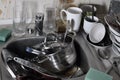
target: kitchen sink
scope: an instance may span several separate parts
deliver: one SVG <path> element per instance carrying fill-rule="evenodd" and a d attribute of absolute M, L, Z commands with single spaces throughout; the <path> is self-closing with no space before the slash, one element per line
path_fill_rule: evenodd
<path fill-rule="evenodd" d="M 2 60 L 6 68 L 13 78 L 16 80 L 16 77 L 19 75 L 30 75 L 39 77 L 41 76 L 36 76 L 40 73 L 36 72 L 35 74 L 32 73 L 36 71 L 33 71 L 33 70 L 29 68 L 19 64 L 13 60 L 12 59 L 11 57 L 18 57 L 24 59 L 31 60 L 35 55 L 30 54 L 26 53 L 26 47 L 35 47 L 44 41 L 44 37 L 32 37 L 28 38 L 22 38 L 15 40 L 10 41 L 3 49 L 1 54 L 2 58 Z M 75 64 L 73 65 L 77 66 L 77 69 L 79 69 L 75 74 L 74 76 L 71 76 L 71 78 L 80 77 L 84 75 L 88 72 L 89 68 L 90 68 L 87 55 L 86 54 L 84 49 L 83 51 L 82 44 L 82 40 L 80 43 L 80 41 L 76 39 L 74 40 L 74 44 L 76 55 L 77 55 Z M 68 72 L 67 72 L 68 74 L 70 73 Z M 41 73 L 40 75 L 42 75 Z"/>

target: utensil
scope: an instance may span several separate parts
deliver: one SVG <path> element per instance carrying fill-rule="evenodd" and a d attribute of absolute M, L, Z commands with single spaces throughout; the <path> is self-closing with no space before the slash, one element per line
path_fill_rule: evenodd
<path fill-rule="evenodd" d="M 54 74 L 41 67 L 36 65 L 33 63 L 32 63 L 29 61 L 16 57 L 14 57 L 13 60 L 18 63 L 25 66 L 26 67 L 27 67 L 36 71 L 39 73 L 43 74 L 44 75 L 52 77 L 56 77 L 57 79 L 57 75 Z"/>
<path fill-rule="evenodd" d="M 92 21 L 94 21 L 94 5 L 92 5 Z"/>
<path fill-rule="evenodd" d="M 64 36 L 63 43 L 66 43 L 73 44 L 73 42 L 75 38 L 76 34 L 74 30 L 73 31 L 73 26 L 68 20 L 67 23 L 66 30 Z M 70 30 L 70 31 L 69 32 L 69 30 Z"/>
<path fill-rule="evenodd" d="M 68 19 L 66 29 L 64 36 L 63 43 L 65 43 L 65 39 L 68 32 L 71 27 L 70 21 Z"/>
<path fill-rule="evenodd" d="M 26 52 L 32 53 L 36 55 L 45 55 L 46 53 L 42 51 L 37 50 L 29 47 L 27 47 L 26 50 Z"/>

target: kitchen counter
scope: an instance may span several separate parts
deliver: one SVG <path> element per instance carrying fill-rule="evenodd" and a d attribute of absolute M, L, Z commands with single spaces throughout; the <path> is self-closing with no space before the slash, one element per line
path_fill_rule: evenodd
<path fill-rule="evenodd" d="M 106 72 L 106 70 L 110 68 L 111 65 L 108 60 L 104 60 L 102 59 L 100 60 L 96 54 L 97 53 L 96 49 L 87 42 L 86 37 L 86 35 L 82 30 L 77 34 L 76 39 L 80 44 L 82 49 L 84 49 L 86 55 L 88 60 L 89 66 L 96 69 L 101 71 Z M 1 71 L 0 76 L 2 76 L 0 79 L 1 80 L 13 80 L 9 73 L 8 72 L 5 68 L 5 67 L 1 59 L 1 56 L 0 59 L 0 64 L 2 73 Z M 116 73 L 113 69 L 109 72 L 109 75 L 113 76 L 113 80 L 120 80 L 120 75 L 119 77 Z M 0 52 L 4 46 L 5 46 L 10 42 L 16 38 L 12 37 L 5 43 L 0 44 Z M 85 74 L 84 76 L 70 79 L 68 80 L 84 80 Z M 111 59 L 113 56 L 116 56 L 112 50 L 112 47 L 110 47 L 108 53 L 109 51 L 111 55 Z M 6 26 L 6 27 L 11 29 L 11 27 Z"/>

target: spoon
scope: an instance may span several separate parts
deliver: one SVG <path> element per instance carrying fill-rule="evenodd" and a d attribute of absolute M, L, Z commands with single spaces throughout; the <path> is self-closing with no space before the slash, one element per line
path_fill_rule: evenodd
<path fill-rule="evenodd" d="M 94 5 L 92 5 L 92 21 L 94 21 Z"/>

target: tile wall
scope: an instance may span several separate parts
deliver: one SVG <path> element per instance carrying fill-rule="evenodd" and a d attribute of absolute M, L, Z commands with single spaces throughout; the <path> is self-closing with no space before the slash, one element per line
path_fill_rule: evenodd
<path fill-rule="evenodd" d="M 0 0 L 0 20 L 12 19 L 13 15 L 13 9 L 15 2 L 15 0 Z M 110 0 L 74 0 L 74 2 L 76 5 L 81 4 L 90 4 L 88 3 L 92 4 L 90 3 L 94 4 L 97 4 L 106 6 L 107 10 L 109 8 Z M 51 3 L 53 0 L 30 0 L 32 1 L 36 1 L 39 8 L 38 7 L 38 11 L 43 11 L 43 5 L 47 3 Z M 18 7 L 22 5 L 19 4 L 24 0 L 16 0 L 17 5 Z M 60 0 L 54 0 L 55 1 L 57 2 Z M 60 4 L 58 3 L 55 5 Z"/>

